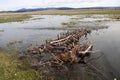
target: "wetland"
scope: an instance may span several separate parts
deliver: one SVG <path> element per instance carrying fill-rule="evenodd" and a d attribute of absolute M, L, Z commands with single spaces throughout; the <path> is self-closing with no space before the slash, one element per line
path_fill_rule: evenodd
<path fill-rule="evenodd" d="M 1 14 L 0 17 L 0 58 L 1 56 L 0 63 L 0 79 L 5 80 L 14 80 L 12 79 L 19 80 L 23 79 L 28 80 L 62 80 L 92 80 L 115 80 L 115 79 L 119 80 L 120 78 L 120 69 L 119 71 L 120 65 L 120 37 L 119 39 L 120 31 L 120 26 L 119 28 L 120 22 L 120 14 L 115 14 L 114 10 L 113 13 L 114 14 L 110 14 L 103 12 L 103 14 L 76 14 L 72 15 L 58 14 L 52 14 L 52 12 L 49 14 L 42 14 L 43 12 L 40 14 L 30 14 L 26 13 L 21 15 L 15 14 L 15 17 L 13 13 L 12 16 L 11 16 L 7 14 Z M 91 33 L 86 37 L 82 37 L 79 41 L 79 43 L 83 43 L 88 41 L 92 44 L 94 45 L 93 50 L 99 50 L 102 54 L 103 55 L 99 58 L 97 57 L 101 55 L 100 53 L 95 53 L 91 54 L 90 58 L 95 58 L 91 63 L 99 70 L 97 71 L 89 67 L 84 64 L 77 64 L 73 66 L 69 67 L 69 71 L 62 73 L 57 73 L 51 76 L 45 73 L 47 70 L 42 68 L 43 72 L 41 71 L 37 71 L 33 69 L 29 68 L 27 63 L 23 61 L 25 63 L 23 63 L 16 59 L 19 53 L 25 54 L 24 53 L 24 52 L 31 44 L 36 45 L 40 45 L 45 42 L 46 39 L 51 39 L 51 38 L 55 39 L 57 36 L 57 34 L 60 34 L 73 29 L 86 29 L 91 30 Z M 119 13 L 120 9 L 116 12 Z M 30 76 L 29 78 L 26 76 Z M 49 76 L 49 78 L 45 77 Z M 1 75 L 4 74 L 6 75 Z"/>

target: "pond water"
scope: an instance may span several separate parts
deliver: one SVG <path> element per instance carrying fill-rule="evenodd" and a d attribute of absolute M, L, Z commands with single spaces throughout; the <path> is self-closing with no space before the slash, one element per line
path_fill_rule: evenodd
<path fill-rule="evenodd" d="M 29 46 L 31 44 L 41 44 L 45 42 L 43 41 L 49 38 L 56 38 L 56 35 L 60 33 L 67 31 L 63 29 L 59 29 L 59 28 L 63 28 L 65 27 L 61 24 L 64 22 L 75 21 L 77 21 L 77 23 L 76 27 L 86 26 L 93 27 L 108 26 L 108 28 L 102 29 L 92 30 L 92 33 L 84 40 L 90 41 L 94 46 L 94 50 L 100 50 L 103 54 L 103 56 L 99 59 L 94 60 L 90 63 L 93 65 L 99 70 L 97 71 L 95 71 L 91 69 L 88 68 L 90 67 L 84 67 L 87 65 L 78 64 L 80 65 L 73 65 L 75 66 L 69 69 L 71 69 L 69 73 L 66 73 L 66 76 L 61 75 L 57 75 L 57 77 L 61 80 L 61 78 L 64 80 L 106 80 L 112 80 L 116 79 L 119 80 L 120 78 L 120 55 L 120 39 L 119 37 L 120 33 L 120 29 L 119 24 L 120 26 L 120 21 L 109 21 L 105 22 L 104 20 L 110 20 L 103 15 L 95 15 L 87 17 L 85 16 L 87 15 L 77 15 L 69 16 L 51 15 L 34 15 L 32 16 L 34 17 L 29 20 L 22 22 L 3 23 L 0 24 L 0 30 L 4 30 L 4 32 L 0 32 L 0 46 L 2 47 L 6 47 L 10 42 L 19 41 L 23 41 L 22 43 L 18 44 L 20 47 L 20 48 Z M 101 54 L 99 53 L 95 53 L 91 55 L 91 58 L 95 58 Z M 101 20 L 100 22 L 96 22 L 97 20 Z M 74 18 L 80 18 L 78 19 L 72 19 Z"/>
<path fill-rule="evenodd" d="M 104 58 L 106 61 L 105 65 L 107 66 L 106 68 L 108 69 L 108 73 L 109 73 L 113 74 L 111 76 L 117 77 L 118 80 L 120 79 L 120 41 L 119 34 L 120 36 L 120 31 L 119 31 L 120 29 L 119 24 L 120 26 L 120 21 L 116 21 L 112 22 L 108 22 L 107 25 L 109 26 L 108 29 L 99 30 L 97 31 L 93 31 L 91 35 L 88 37 L 90 42 L 91 42 L 93 43 L 95 48 L 101 50 L 104 54 Z"/>
<path fill-rule="evenodd" d="M 64 30 L 48 30 L 48 28 L 54 28 L 61 27 L 61 23 L 68 20 L 70 18 L 67 16 L 49 16 L 51 15 L 46 16 L 48 15 L 44 16 L 45 15 L 40 16 L 36 16 L 32 15 L 35 16 L 31 19 L 27 21 L 22 22 L 18 22 L 6 23 L 0 24 L 0 29 L 4 30 L 4 32 L 0 32 L 0 46 L 4 46 L 10 42 L 15 41 L 24 41 L 25 44 L 25 42 L 27 43 L 36 44 L 34 43 L 39 42 L 38 44 L 43 42 L 45 39 L 50 38 L 56 37 L 56 33 L 57 34 L 63 31 Z M 36 19 L 36 17 L 40 18 L 44 18 L 42 19 Z M 45 29 L 40 29 L 42 28 L 47 28 Z M 37 20 L 32 20 L 35 19 Z"/>
<path fill-rule="evenodd" d="M 61 79 L 70 80 L 74 79 L 72 80 L 115 80 L 115 79 L 119 80 L 120 78 L 120 41 L 119 34 L 120 36 L 120 31 L 119 31 L 120 29 L 119 24 L 120 26 L 120 21 L 112 21 L 110 22 L 106 22 L 106 25 L 110 26 L 109 27 L 105 29 L 96 30 L 92 31 L 92 33 L 86 37 L 88 38 L 86 39 L 84 39 L 80 41 L 80 42 L 84 41 L 82 42 L 90 41 L 94 46 L 94 50 L 99 50 L 101 51 L 97 53 L 93 53 L 90 58 L 89 60 L 95 58 L 90 64 L 90 66 L 82 65 L 84 64 L 75 65 L 69 70 L 72 70 L 68 73 L 67 74 L 65 77 L 59 79 Z M 63 75 L 62 76 L 59 75 L 61 78 Z M 103 54 L 102 56 L 100 55 Z M 100 56 L 102 57 L 99 57 Z"/>

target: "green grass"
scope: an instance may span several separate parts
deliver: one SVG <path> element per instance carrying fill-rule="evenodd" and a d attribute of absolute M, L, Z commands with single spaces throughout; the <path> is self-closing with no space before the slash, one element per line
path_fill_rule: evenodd
<path fill-rule="evenodd" d="M 18 14 L 20 15 L 15 14 L 17 15 L 0 15 L 0 23 L 13 22 L 18 22 L 23 21 L 27 19 L 29 19 L 33 16 L 22 14 Z"/>
<path fill-rule="evenodd" d="M 7 53 L 2 51 L 1 53 L 0 51 L 0 80 L 46 80 L 44 79 L 48 77 L 47 76 L 45 76 L 45 73 L 43 77 L 43 74 L 44 68 L 42 72 L 42 70 L 37 71 L 31 68 L 26 65 L 27 64 L 25 61 L 25 64 L 21 61 L 17 59 L 17 55 L 19 54 L 13 53 Z M 21 69 L 24 67 L 26 67 L 26 69 Z"/>
<path fill-rule="evenodd" d="M 19 69 L 18 66 L 22 65 L 21 64 L 18 60 L 17 62 L 16 55 L 14 54 L 9 54 L 2 52 L 0 52 L 0 80 L 33 80 L 35 75 L 35 71 L 31 69 L 24 71 Z"/>
<path fill-rule="evenodd" d="M 45 19 L 43 18 L 35 18 L 33 19 L 30 20 L 36 20 Z"/>
<path fill-rule="evenodd" d="M 69 27 L 76 27 L 74 26 L 78 23 L 77 22 L 71 21 L 70 22 L 66 22 L 60 23 L 63 25 Z"/>
<path fill-rule="evenodd" d="M 0 32 L 4 32 L 4 30 L 0 30 Z"/>

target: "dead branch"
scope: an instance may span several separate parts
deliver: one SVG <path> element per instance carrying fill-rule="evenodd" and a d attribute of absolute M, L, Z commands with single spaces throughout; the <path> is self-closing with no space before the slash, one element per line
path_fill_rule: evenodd
<path fill-rule="evenodd" d="M 71 36 L 70 34 L 68 37 L 61 39 L 49 42 L 51 43 L 49 44 L 52 44 L 64 41 L 70 38 Z"/>
<path fill-rule="evenodd" d="M 89 45 L 89 47 L 84 51 L 79 51 L 80 54 L 84 54 L 91 53 L 91 48 L 92 50 L 93 45 Z"/>

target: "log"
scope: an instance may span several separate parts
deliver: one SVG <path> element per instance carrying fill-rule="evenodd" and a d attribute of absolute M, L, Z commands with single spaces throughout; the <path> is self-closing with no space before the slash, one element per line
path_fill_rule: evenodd
<path fill-rule="evenodd" d="M 70 38 L 72 36 L 70 35 L 65 38 L 53 41 L 50 42 L 50 44 L 52 44 L 64 41 Z"/>
<path fill-rule="evenodd" d="M 91 52 L 91 50 L 93 46 L 94 45 L 89 45 L 89 47 L 84 51 L 79 51 L 80 54 L 85 54 Z"/>

